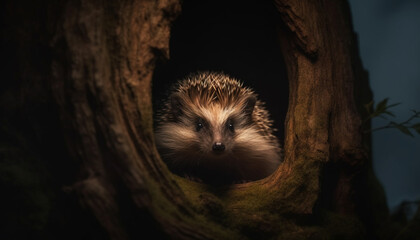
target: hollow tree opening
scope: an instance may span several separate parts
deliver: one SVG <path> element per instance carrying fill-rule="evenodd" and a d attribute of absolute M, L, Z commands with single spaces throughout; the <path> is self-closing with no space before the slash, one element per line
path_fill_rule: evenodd
<path fill-rule="evenodd" d="M 176 124 L 177 120 L 164 120 L 172 117 L 172 111 L 163 114 L 167 117 L 154 116 L 158 122 L 156 136 L 161 155 L 172 171 L 177 174 L 208 183 L 219 184 L 229 184 L 233 182 L 254 181 L 265 177 L 274 172 L 281 160 L 281 151 L 279 146 L 283 145 L 284 135 L 284 123 L 288 102 L 288 83 L 278 37 L 279 25 L 281 21 L 280 16 L 273 3 L 268 1 L 249 0 L 240 2 L 230 1 L 183 1 L 181 14 L 172 24 L 169 48 L 170 54 L 169 61 L 161 61 L 154 71 L 153 88 L 154 107 L 155 113 L 169 100 L 167 95 L 171 86 L 176 81 L 187 77 L 191 79 L 200 78 L 200 83 L 209 77 L 219 82 L 230 77 L 244 83 L 244 87 L 250 87 L 257 95 L 258 103 L 252 114 L 252 125 L 244 126 L 246 116 L 240 117 L 236 114 L 226 117 L 243 127 L 229 131 L 215 118 L 205 119 L 199 109 L 188 105 L 187 101 L 177 107 L 185 110 L 191 108 L 191 114 L 202 119 L 198 121 L 208 122 L 200 132 L 191 127 L 196 120 L 181 118 L 188 122 Z M 237 87 L 234 83 L 228 88 L 215 91 L 215 93 L 225 92 L 225 96 L 239 103 L 248 96 L 243 94 L 232 95 L 225 90 Z M 243 106 L 237 103 L 232 105 L 225 101 L 219 111 L 213 112 L 213 116 L 219 116 L 226 108 L 239 109 Z M 268 119 L 274 120 L 274 134 L 259 126 L 268 124 Z M 216 140 L 225 150 L 216 152 L 210 148 Z M 254 131 L 265 136 L 257 140 L 254 135 L 244 133 Z M 205 99 L 199 100 L 201 107 L 215 102 L 208 103 Z M 210 72 L 205 76 L 191 75 L 199 72 Z M 210 88 L 203 93 L 210 95 L 214 88 Z M 178 137 L 185 131 L 191 132 L 183 137 Z M 266 116 L 264 108 L 266 108 L 271 116 Z M 188 142 L 189 136 L 196 136 Z M 171 104 L 164 108 L 176 107 Z M 241 142 L 249 135 L 249 139 Z M 171 143 L 176 142 L 179 146 Z M 172 133 L 177 132 L 177 136 Z"/>
<path fill-rule="evenodd" d="M 255 0 L 239 1 L 207 0 L 203 1 L 185 0 L 182 5 L 182 11 L 171 27 L 171 32 L 169 48 L 170 56 L 169 61 L 160 61 L 156 67 L 152 84 L 153 90 L 153 99 L 155 113 L 160 105 L 160 100 L 164 98 L 172 84 L 192 73 L 199 71 L 221 71 L 244 82 L 244 86 L 251 87 L 266 104 L 268 110 L 274 120 L 274 127 L 279 130 L 275 133 L 282 144 L 284 139 L 284 122 L 288 104 L 288 84 L 285 66 L 280 49 L 278 29 L 281 22 L 280 15 L 272 2 Z"/>

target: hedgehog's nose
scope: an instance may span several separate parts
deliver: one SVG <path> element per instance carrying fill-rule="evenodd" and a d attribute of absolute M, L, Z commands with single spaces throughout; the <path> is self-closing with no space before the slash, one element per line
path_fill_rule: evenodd
<path fill-rule="evenodd" d="M 221 152 L 225 150 L 225 146 L 224 144 L 220 142 L 216 142 L 215 144 L 214 142 L 213 148 L 212 146 L 213 151 L 217 152 Z"/>

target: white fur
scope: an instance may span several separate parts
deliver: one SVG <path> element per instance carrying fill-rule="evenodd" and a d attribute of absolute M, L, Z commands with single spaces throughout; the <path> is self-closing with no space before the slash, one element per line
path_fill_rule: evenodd
<path fill-rule="evenodd" d="M 214 154 L 210 148 L 214 140 L 210 138 L 203 141 L 199 140 L 193 126 L 193 122 L 185 120 L 178 123 L 171 122 L 161 125 L 156 132 L 157 145 L 159 149 L 164 149 L 163 154 L 169 165 L 177 167 L 204 167 L 213 168 L 222 171 L 224 167 L 228 171 L 237 171 L 233 174 L 240 176 L 241 180 L 254 180 L 264 178 L 274 171 L 278 166 L 280 162 L 280 158 L 277 146 L 271 143 L 269 138 L 262 135 L 254 125 L 248 126 L 244 126 L 245 123 L 239 122 L 231 143 L 224 143 L 228 146 L 225 152 L 221 154 Z M 202 108 L 196 109 L 196 114 L 208 121 L 216 131 L 220 131 L 220 126 L 236 111 L 231 108 L 225 109 L 215 106 L 208 108 Z"/>

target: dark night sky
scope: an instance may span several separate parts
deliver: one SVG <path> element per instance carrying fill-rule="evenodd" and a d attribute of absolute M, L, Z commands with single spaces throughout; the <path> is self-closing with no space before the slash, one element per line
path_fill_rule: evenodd
<path fill-rule="evenodd" d="M 395 117 L 394 121 L 399 122 L 405 121 L 410 115 L 410 109 L 420 110 L 420 0 L 349 0 L 353 17 L 354 29 L 358 33 L 362 60 L 364 67 L 368 70 L 370 78 L 370 84 L 374 94 L 374 99 L 376 103 L 385 98 L 389 97 L 391 103 L 401 102 L 402 104 L 394 108 Z M 392 209 L 403 200 L 413 200 L 420 199 L 420 136 L 415 133 L 415 138 L 405 135 L 394 129 L 386 129 L 373 133 L 373 152 L 374 170 L 385 188 L 388 204 Z M 381 119 L 375 119 L 372 127 L 384 126 L 387 122 Z"/>

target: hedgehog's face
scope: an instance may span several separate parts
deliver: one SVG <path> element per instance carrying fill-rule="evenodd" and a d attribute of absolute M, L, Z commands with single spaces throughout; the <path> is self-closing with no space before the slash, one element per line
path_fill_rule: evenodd
<path fill-rule="evenodd" d="M 239 122 L 239 118 L 233 109 L 223 109 L 220 105 L 216 104 L 208 108 L 197 109 L 197 114 L 190 123 L 191 130 L 194 131 L 201 144 L 199 146 L 201 152 L 208 154 L 208 153 L 212 154 L 216 157 L 230 152 L 234 144 L 235 132 Z"/>
<path fill-rule="evenodd" d="M 243 101 L 233 105 L 223 106 L 218 102 L 206 104 L 194 104 L 193 101 L 187 102 L 191 99 L 177 99 L 175 96 L 172 100 L 172 108 L 176 117 L 177 125 L 181 125 L 184 131 L 189 131 L 188 135 L 193 141 L 189 141 L 189 146 L 183 146 L 190 149 L 189 151 L 198 155 L 204 156 L 208 159 L 218 159 L 223 158 L 231 154 L 235 147 L 235 140 L 239 132 L 250 124 L 252 112 L 256 101 L 255 97 L 251 96 Z M 180 109 L 183 111 L 178 111 Z"/>

